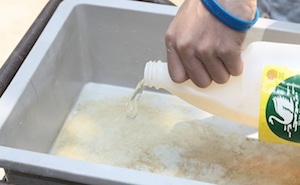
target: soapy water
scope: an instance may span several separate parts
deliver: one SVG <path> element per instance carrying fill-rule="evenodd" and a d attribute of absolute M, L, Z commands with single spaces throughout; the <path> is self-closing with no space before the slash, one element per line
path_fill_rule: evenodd
<path fill-rule="evenodd" d="M 137 85 L 133 93 L 133 94 L 127 104 L 126 108 L 126 112 L 127 118 L 132 119 L 134 119 L 137 115 L 138 111 L 137 106 L 138 108 L 138 101 L 141 96 L 144 89 L 144 80 L 141 80 Z"/>
<path fill-rule="evenodd" d="M 228 132 L 220 127 L 230 124 L 208 114 L 182 101 L 175 96 L 147 91 L 143 91 L 143 98 L 138 98 L 141 94 L 142 90 L 136 90 L 136 96 L 130 97 L 132 89 L 93 83 L 84 86 L 77 102 L 68 117 L 56 140 L 51 152 L 55 155 L 102 164 L 117 166 L 143 171 L 218 184 L 223 185 L 251 185 L 255 184 L 274 185 L 298 185 L 300 177 L 300 148 L 288 146 L 273 145 L 249 139 L 244 136 L 235 134 L 240 131 L 230 126 Z M 126 104 L 130 99 L 139 101 L 139 107 L 138 114 L 132 119 L 127 119 Z"/>

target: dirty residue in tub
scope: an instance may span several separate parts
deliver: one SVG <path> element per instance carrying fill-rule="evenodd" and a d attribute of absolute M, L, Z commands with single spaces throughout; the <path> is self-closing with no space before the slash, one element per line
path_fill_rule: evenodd
<path fill-rule="evenodd" d="M 215 122 L 223 122 L 219 118 L 213 117 L 187 104 L 174 96 L 145 91 L 139 101 L 139 112 L 135 119 L 128 119 L 126 115 L 126 104 L 133 90 L 125 88 L 98 84 L 88 84 L 83 90 L 73 110 L 70 114 L 53 147 L 52 153 L 56 155 L 104 164 L 124 167 L 166 175 L 174 176 L 224 185 L 251 185 L 255 184 L 272 185 L 298 185 L 300 181 L 300 148 L 289 146 L 274 145 L 257 141 L 252 139 L 247 139 L 243 136 L 232 131 L 225 132 L 214 125 Z"/>

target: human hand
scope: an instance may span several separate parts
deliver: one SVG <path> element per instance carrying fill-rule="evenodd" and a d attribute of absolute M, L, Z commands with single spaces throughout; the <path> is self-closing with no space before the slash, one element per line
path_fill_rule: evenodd
<path fill-rule="evenodd" d="M 243 64 L 241 57 L 242 46 L 247 32 L 238 32 L 228 27 L 215 18 L 205 7 L 200 0 L 185 0 L 169 27 L 166 33 L 166 42 L 168 66 L 171 78 L 175 82 L 180 83 L 190 78 L 196 85 L 202 88 L 208 87 L 211 83 L 213 81 L 220 84 L 226 83 L 231 75 L 236 76 L 242 74 Z M 233 15 L 242 19 L 250 21 L 253 20 L 256 8 L 256 0 L 230 1 L 220 0 L 217 2 Z"/>

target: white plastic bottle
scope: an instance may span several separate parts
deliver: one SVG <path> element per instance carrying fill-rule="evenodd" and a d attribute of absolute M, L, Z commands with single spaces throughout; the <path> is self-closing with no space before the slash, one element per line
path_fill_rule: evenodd
<path fill-rule="evenodd" d="M 214 115 L 239 123 L 255 127 L 258 127 L 260 107 L 260 100 L 263 68 L 270 65 L 275 66 L 283 66 L 288 67 L 291 69 L 300 69 L 300 45 L 266 42 L 254 42 L 248 46 L 246 50 L 241 54 L 244 62 L 244 70 L 241 76 L 237 77 L 231 77 L 227 83 L 222 85 L 213 83 L 207 88 L 198 88 L 190 79 L 184 82 L 179 84 L 172 81 L 169 75 L 167 67 L 167 63 L 161 62 L 148 62 L 145 67 L 144 76 L 144 85 L 149 87 L 162 88 L 166 90 L 191 104 Z"/>

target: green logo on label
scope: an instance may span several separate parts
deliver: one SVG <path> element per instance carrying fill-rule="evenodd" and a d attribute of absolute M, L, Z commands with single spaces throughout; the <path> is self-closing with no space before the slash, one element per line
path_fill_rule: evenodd
<path fill-rule="evenodd" d="M 296 75 L 285 80 L 280 83 L 274 90 L 271 94 L 267 102 L 266 115 L 267 122 L 269 127 L 272 131 L 275 134 L 279 137 L 289 141 L 296 142 L 300 142 L 300 126 L 299 104 L 300 86 L 300 75 Z"/>

